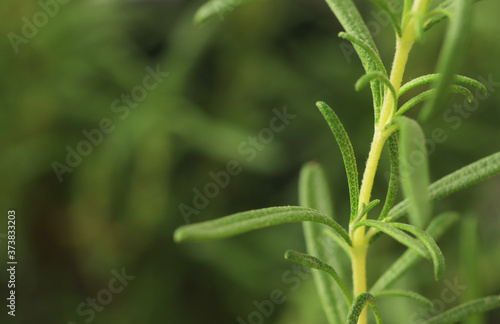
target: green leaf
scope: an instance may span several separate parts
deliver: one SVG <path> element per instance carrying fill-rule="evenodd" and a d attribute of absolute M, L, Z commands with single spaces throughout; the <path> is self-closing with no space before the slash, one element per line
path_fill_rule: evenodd
<path fill-rule="evenodd" d="M 409 12 L 410 12 L 413 2 L 413 0 L 404 0 L 403 17 L 406 17 Z"/>
<path fill-rule="evenodd" d="M 314 162 L 310 162 L 304 165 L 300 173 L 299 182 L 299 201 L 301 206 L 315 209 L 333 218 L 333 209 L 329 190 L 324 171 L 318 163 Z M 349 255 L 349 249 L 347 244 L 341 236 L 335 231 L 330 228 L 323 225 L 311 222 L 306 222 L 302 224 L 308 253 L 317 257 L 341 269 L 338 256 L 339 247 L 347 250 L 347 255 Z M 342 312 L 346 305 L 341 304 L 342 299 L 340 291 L 334 287 L 335 284 L 327 273 L 319 272 L 313 272 L 313 276 L 327 319 L 330 324 L 340 323 L 344 317 Z M 330 243 L 328 236 L 334 237 L 338 246 Z"/>
<path fill-rule="evenodd" d="M 409 219 L 412 224 L 421 228 L 425 227 L 430 217 L 431 209 L 428 187 L 430 182 L 429 179 L 428 165 L 424 134 L 417 122 L 404 116 L 393 119 L 399 125 L 400 133 L 400 151 L 400 176 L 403 193 L 408 200 L 409 204 Z"/>
<path fill-rule="evenodd" d="M 403 114 L 411 108 L 416 105 L 432 97 L 436 89 L 431 89 L 420 94 L 408 100 L 405 104 L 401 106 L 394 116 L 395 117 L 401 116 Z M 451 85 L 449 89 L 450 93 L 457 93 L 466 96 L 470 103 L 473 99 L 473 94 L 466 88 L 462 86 L 456 85 Z"/>
<path fill-rule="evenodd" d="M 424 33 L 430 29 L 443 20 L 447 18 L 451 18 L 452 14 L 448 11 L 444 9 L 436 9 L 432 11 L 425 17 L 423 28 Z"/>
<path fill-rule="evenodd" d="M 175 231 L 174 238 L 175 242 L 208 240 L 225 238 L 240 234 L 257 229 L 286 223 L 301 222 L 314 222 L 324 224 L 332 228 L 339 233 L 342 238 L 350 245 L 352 245 L 348 234 L 341 226 L 330 218 L 315 210 L 309 208 L 294 206 L 286 206 L 284 207 L 274 207 L 248 211 L 238 213 L 218 219 L 196 224 L 182 226 Z"/>
<path fill-rule="evenodd" d="M 237 7 L 243 4 L 257 1 L 259 0 L 210 0 L 204 4 L 199 8 L 195 14 L 194 21 L 195 24 L 199 24 L 204 22 L 210 18 L 215 16 L 219 16 L 222 20 L 224 15 L 229 12 L 233 10 Z"/>
<path fill-rule="evenodd" d="M 415 26 L 415 30 L 416 38 L 417 41 L 421 41 L 423 38 L 424 28 L 424 24 L 422 15 L 419 12 L 411 11 L 409 13 L 408 11 L 407 19 L 413 18 Z"/>
<path fill-rule="evenodd" d="M 307 162 L 301 170 L 299 180 L 299 201 L 301 206 L 314 209 L 328 216 L 333 218 L 333 208 L 330 193 L 326 179 L 326 175 L 319 163 L 315 162 Z"/>
<path fill-rule="evenodd" d="M 393 110 L 396 111 L 397 107 L 397 98 L 395 89 L 390 81 L 387 76 L 382 73 L 383 72 L 376 71 L 374 72 L 369 72 L 364 75 L 358 79 L 355 85 L 356 92 L 357 91 L 359 91 L 365 87 L 368 83 L 373 81 L 374 80 L 379 80 L 388 88 L 392 95 L 394 99 L 394 105 Z M 376 123 L 378 120 L 378 118 L 376 118 Z M 378 116 L 377 113 L 376 116 Z"/>
<path fill-rule="evenodd" d="M 440 3 L 438 7 L 433 10 L 426 15 L 424 25 L 424 32 L 427 31 L 441 21 L 446 18 L 451 18 L 452 15 L 448 8 L 449 6 L 453 4 L 454 0 L 446 0 L 441 3 Z"/>
<path fill-rule="evenodd" d="M 462 219 L 460 230 L 459 249 L 459 262 L 460 276 L 467 287 L 467 290 L 460 296 L 462 301 L 466 302 L 480 297 L 480 278 L 478 271 L 480 264 L 478 252 L 478 216 L 473 214 L 474 215 L 468 215 Z M 468 318 L 463 324 L 477 324 L 484 323 L 484 319 L 480 318 L 483 316 L 479 315 Z"/>
<path fill-rule="evenodd" d="M 500 307 L 500 296 L 490 296 L 465 303 L 453 308 L 438 315 L 429 319 L 426 323 L 429 324 L 449 324 L 456 323 L 460 321 L 469 316 L 484 312 Z"/>
<path fill-rule="evenodd" d="M 350 257 L 350 252 L 349 247 L 343 239 L 335 232 L 328 228 L 324 228 L 326 229 L 322 232 L 331 239 L 345 252 L 346 256 Z M 304 225 L 311 224 L 309 223 L 305 223 Z"/>
<path fill-rule="evenodd" d="M 399 96 L 401 96 L 408 91 L 418 86 L 426 84 L 437 81 L 439 77 L 439 74 L 429 74 L 414 79 L 410 81 L 403 85 L 400 89 Z M 453 82 L 461 84 L 470 86 L 476 88 L 481 91 L 482 94 L 486 94 L 487 90 L 485 86 L 480 82 L 471 78 L 466 77 L 461 75 L 455 75 L 453 78 Z"/>
<path fill-rule="evenodd" d="M 393 206 L 397 195 L 398 190 L 399 176 L 399 158 L 398 139 L 396 134 L 392 134 L 387 140 L 389 150 L 390 160 L 390 176 L 387 194 L 383 208 L 379 216 L 379 220 L 381 220 L 387 216 L 390 210 Z"/>
<path fill-rule="evenodd" d="M 441 199 L 455 192 L 466 188 L 483 180 L 500 173 L 500 151 L 466 166 L 448 175 L 433 183 L 429 187 L 429 197 L 434 201 Z M 405 215 L 408 210 L 409 204 L 409 200 L 404 200 L 392 208 L 387 217 L 387 219 L 393 220 L 395 221 Z"/>
<path fill-rule="evenodd" d="M 362 89 L 370 82 L 376 79 L 382 81 L 388 88 L 391 92 L 396 101 L 397 97 L 396 92 L 392 84 L 386 75 L 383 73 L 379 71 L 375 71 L 373 72 L 369 72 L 365 74 L 356 81 L 355 87 L 356 91 L 360 91 Z"/>
<path fill-rule="evenodd" d="M 447 18 L 452 18 L 453 14 L 449 11 L 448 7 L 450 7 L 454 2 L 454 0 L 444 0 L 438 7 L 427 14 L 425 18 L 424 29 L 424 31 L 428 31 L 430 29 L 438 23 Z M 472 2 L 476 3 L 482 0 L 475 0 Z"/>
<path fill-rule="evenodd" d="M 362 210 L 361 217 L 362 217 L 366 214 L 373 208 L 380 203 L 380 200 L 378 199 L 376 199 L 372 201 Z"/>
<path fill-rule="evenodd" d="M 378 279 L 370 290 L 374 295 L 382 291 L 391 285 L 418 262 L 422 258 L 418 253 L 411 249 L 408 249 L 405 253 L 392 264 Z M 450 212 L 447 212 L 435 217 L 431 222 L 427 228 L 427 232 L 436 240 L 438 240 L 459 218 L 458 214 Z"/>
<path fill-rule="evenodd" d="M 470 25 L 473 0 L 456 0 L 453 12 L 453 19 L 450 20 L 447 32 L 437 65 L 437 70 L 441 75 L 439 79 L 435 83 L 435 87 L 436 91 L 434 96 L 425 104 L 419 115 L 420 120 L 427 120 L 441 112 L 446 106 L 447 90 L 452 82 L 454 73 L 459 63 L 460 53 L 465 52 L 465 37 Z"/>
<path fill-rule="evenodd" d="M 352 298 L 349 294 L 342 281 L 335 270 L 335 269 L 325 262 L 313 256 L 291 250 L 287 250 L 285 254 L 285 259 L 301 264 L 310 268 L 319 270 L 325 272 L 331 276 L 337 284 L 348 305 L 352 305 Z"/>
<path fill-rule="evenodd" d="M 426 247 L 430 254 L 433 262 L 434 268 L 434 275 L 436 280 L 440 279 L 443 276 L 445 268 L 445 262 L 444 257 L 441 251 L 436 243 L 428 233 L 421 229 L 407 224 L 401 223 L 391 223 L 391 225 L 397 228 L 411 233 Z"/>
<path fill-rule="evenodd" d="M 387 72 L 383 63 L 378 53 L 373 50 L 370 46 L 365 43 L 360 39 L 348 33 L 344 32 L 339 32 L 338 36 L 349 41 L 354 45 L 358 45 L 361 49 L 365 51 L 365 52 L 377 66 L 377 71 L 381 72 L 382 73 L 386 76 L 387 76 Z"/>
<path fill-rule="evenodd" d="M 325 0 L 347 33 L 359 39 L 373 50 L 378 56 L 378 51 L 371 35 L 360 14 L 352 0 Z M 377 65 L 367 53 L 358 45 L 354 44 L 354 48 L 358 54 L 359 57 L 366 72 L 377 71 Z M 374 107 L 380 107 L 382 103 L 382 95 L 380 87 L 380 82 L 374 79 L 371 85 Z"/>
<path fill-rule="evenodd" d="M 358 213 L 358 214 L 352 222 L 350 222 L 349 226 L 350 230 L 352 229 L 357 222 L 361 219 L 374 207 L 380 203 L 380 200 L 376 199 L 372 201 L 367 205 L 364 204 L 366 203 L 362 203 L 361 208 Z"/>
<path fill-rule="evenodd" d="M 366 206 L 363 202 L 362 205 L 362 207 L 355 219 L 353 220 L 353 224 L 355 223 L 365 215 L 373 208 L 380 203 L 380 200 L 376 199 L 372 201 L 367 205 Z"/>
<path fill-rule="evenodd" d="M 402 244 L 408 247 L 413 249 L 417 252 L 422 256 L 429 259 L 429 254 L 424 246 L 417 240 L 395 227 L 394 227 L 392 223 L 385 223 L 380 221 L 372 220 L 363 220 L 353 225 L 353 230 L 361 226 L 369 226 L 375 228 L 380 231 L 390 236 Z"/>
<path fill-rule="evenodd" d="M 357 214 L 358 210 L 359 196 L 359 187 L 357 166 L 353 148 L 350 140 L 341 122 L 333 110 L 325 103 L 320 101 L 321 102 L 317 102 L 317 106 L 330 127 L 335 137 L 341 151 L 346 171 L 350 197 L 350 220 L 352 221 Z"/>
<path fill-rule="evenodd" d="M 358 324 L 358 319 L 366 304 L 370 306 L 375 316 L 376 322 L 378 324 L 382 324 L 382 321 L 376 305 L 374 297 L 368 292 L 364 292 L 357 296 L 354 301 L 352 305 L 348 315 L 347 324 Z"/>
<path fill-rule="evenodd" d="M 384 297 L 402 297 L 414 300 L 418 302 L 424 306 L 428 308 L 432 308 L 433 306 L 432 302 L 428 299 L 421 295 L 417 293 L 409 291 L 397 290 L 385 290 L 377 293 L 373 293 L 374 298 L 377 299 Z"/>
<path fill-rule="evenodd" d="M 388 15 L 390 19 L 392 25 L 397 35 L 400 37 L 402 36 L 401 26 L 400 25 L 398 16 L 390 5 L 386 0 L 370 0 L 375 4 L 381 9 L 385 11 Z"/>

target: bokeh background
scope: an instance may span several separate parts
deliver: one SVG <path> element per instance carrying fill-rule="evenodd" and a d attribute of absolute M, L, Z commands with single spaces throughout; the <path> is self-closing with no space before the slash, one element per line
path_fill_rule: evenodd
<path fill-rule="evenodd" d="M 17 316 L 13 320 L 2 305 L 0 323 L 142 323 L 209 324 L 246 323 L 260 301 L 267 300 L 274 289 L 282 290 L 287 301 L 277 306 L 262 323 L 326 323 L 311 278 L 306 274 L 293 274 L 292 264 L 282 258 L 285 249 L 305 250 L 300 224 L 265 229 L 222 241 L 176 245 L 172 239 L 174 229 L 187 223 L 178 206 L 192 206 L 194 194 L 212 180 L 209 173 L 224 170 L 229 160 L 237 160 L 243 170 L 191 217 L 190 222 L 198 222 L 249 209 L 297 203 L 297 179 L 300 168 L 306 161 L 317 160 L 326 168 L 338 221 L 345 225 L 348 213 L 347 185 L 340 153 L 328 128 L 313 104 L 322 99 L 335 109 L 350 134 L 361 170 L 365 162 L 373 129 L 370 91 L 355 92 L 353 83 L 364 73 L 350 46 L 336 36 L 342 29 L 323 0 L 262 0 L 221 14 L 201 26 L 193 26 L 194 12 L 204 1 L 163 0 L 149 1 L 55 1 L 3 0 L 0 4 L 0 100 L 1 118 L 0 155 L 1 259 L 5 261 L 7 209 L 17 210 Z M 423 127 L 429 137 L 433 129 L 442 128 L 447 136 L 429 156 L 433 181 L 466 164 L 500 150 L 500 46 L 499 1 L 485 0 L 475 4 L 471 34 L 463 58 L 460 74 L 494 80 L 487 99 L 481 100 L 477 109 L 467 115 L 458 110 L 449 112 L 449 120 L 439 117 Z M 500 293 L 500 178 L 496 177 L 436 203 L 433 211 L 457 210 L 466 222 L 454 226 L 439 243 L 448 261 L 445 279 L 469 286 L 447 308 L 470 298 Z M 447 23 L 441 23 L 427 34 L 424 41 L 413 48 L 405 80 L 433 72 Z M 370 1 L 360 0 L 355 1 L 366 21 L 372 22 L 372 33 L 387 67 L 393 56 L 394 34 Z M 445 283 L 434 282 L 430 263 L 422 262 L 396 284 L 439 300 Z M 237 148 L 268 126 L 276 110 L 284 111 L 296 116 L 250 159 Z M 387 238 L 382 238 L 371 248 L 368 262 L 370 283 L 405 249 Z M 64 164 L 69 150 L 83 148 L 84 133 L 98 129 L 103 121 L 112 129 L 59 179 L 54 171 L 54 162 Z M 409 314 L 420 314 L 419 304 L 391 298 L 379 302 L 386 323 L 410 323 Z M 98 311 L 88 311 L 87 298 L 103 297 L 115 270 L 122 271 L 135 278 Z M 376 199 L 386 196 L 388 160 L 383 157 L 373 194 Z M 144 94 L 138 90 L 150 67 L 169 74 Z M 38 28 L 25 27 L 41 9 L 54 13 Z M 500 323 L 500 310 L 469 323 Z M 2 299 L 6 298 L 7 271 L 0 271 Z M 463 107 L 463 98 L 455 97 L 448 107 Z M 134 92 L 141 100 L 125 101 Z M 478 237 L 461 245 L 472 232 Z"/>

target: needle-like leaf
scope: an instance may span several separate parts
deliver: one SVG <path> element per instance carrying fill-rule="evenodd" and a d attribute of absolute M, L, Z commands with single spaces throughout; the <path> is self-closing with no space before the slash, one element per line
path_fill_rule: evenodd
<path fill-rule="evenodd" d="M 194 20 L 195 24 L 199 24 L 204 22 L 210 18 L 215 16 L 219 16 L 222 20 L 225 14 L 233 10 L 237 7 L 243 4 L 257 1 L 259 0 L 210 0 L 204 4 L 199 8 L 195 14 Z"/>
<path fill-rule="evenodd" d="M 425 227 L 430 217 L 431 209 L 428 187 L 430 182 L 429 179 L 428 165 L 424 134 L 417 122 L 407 117 L 402 116 L 395 118 L 395 122 L 399 125 L 400 135 L 399 147 L 400 159 L 400 177 L 404 196 L 408 199 L 409 205 L 409 219 L 412 224 L 421 228 Z"/>
<path fill-rule="evenodd" d="M 430 74 L 419 77 L 412 80 L 406 83 L 401 87 L 399 92 L 399 96 L 401 96 L 408 91 L 418 86 L 426 84 L 437 81 L 439 77 L 439 74 Z M 481 91 L 482 94 L 486 94 L 487 90 L 485 86 L 480 82 L 471 78 L 466 77 L 461 75 L 455 75 L 452 82 L 470 86 L 476 88 Z"/>
<path fill-rule="evenodd" d="M 339 32 L 338 36 L 349 41 L 354 45 L 356 45 L 360 47 L 373 61 L 376 65 L 377 67 L 377 71 L 379 71 L 385 75 L 386 76 L 387 76 L 387 72 L 378 53 L 373 50 L 370 46 L 365 43 L 360 39 L 348 33 L 344 32 Z"/>
<path fill-rule="evenodd" d="M 380 221 L 372 220 L 362 220 L 354 225 L 353 230 L 361 226 L 367 226 L 375 228 L 380 231 L 390 236 L 402 244 L 414 250 L 424 257 L 428 259 L 431 257 L 425 247 L 417 240 L 413 238 L 404 232 L 392 225 L 392 223 L 385 223 Z"/>
<path fill-rule="evenodd" d="M 320 101 L 321 102 L 317 102 L 317 106 L 330 127 L 335 137 L 341 151 L 346 171 L 350 197 L 350 204 L 351 208 L 350 219 L 352 221 L 358 213 L 359 191 L 359 187 L 357 165 L 355 158 L 354 151 L 350 140 L 341 122 L 333 110 L 325 103 Z"/>
<path fill-rule="evenodd" d="M 368 72 L 358 79 L 355 85 L 355 90 L 359 91 L 365 87 L 366 87 L 366 85 L 374 80 L 379 80 L 388 88 L 392 95 L 394 99 L 394 106 L 393 108 L 395 112 L 397 108 L 397 99 L 396 92 L 393 85 L 392 84 L 386 75 L 385 76 L 382 72 L 376 71 L 374 72 Z"/>
<path fill-rule="evenodd" d="M 455 307 L 427 320 L 426 324 L 451 324 L 456 323 L 469 316 L 480 313 L 484 312 L 500 307 L 500 296 L 490 296 L 465 303 Z"/>
<path fill-rule="evenodd" d="M 417 263 L 422 258 L 421 255 L 416 252 L 412 249 L 408 249 L 405 253 L 392 264 L 378 279 L 370 290 L 374 294 L 381 292 L 393 283 Z M 427 228 L 427 232 L 437 241 L 459 218 L 458 214 L 450 212 L 447 212 L 435 217 L 431 222 Z"/>
<path fill-rule="evenodd" d="M 362 219 L 364 215 L 368 214 L 369 211 L 374 207 L 380 203 L 380 200 L 376 199 L 372 201 L 367 205 L 366 206 L 363 202 L 362 205 L 361 209 L 358 213 L 358 214 L 352 222 L 351 224 L 350 222 L 350 227 L 354 227 L 353 226 L 358 220 Z"/>
<path fill-rule="evenodd" d="M 446 18 L 451 18 L 451 13 L 449 10 L 450 5 L 452 5 L 454 1 L 452 0 L 444 0 L 443 2 L 439 4 L 439 6 L 427 14 L 425 18 L 424 27 L 424 31 L 427 31 L 441 21 Z"/>
<path fill-rule="evenodd" d="M 301 206 L 314 209 L 328 216 L 333 218 L 333 208 L 329 189 L 326 181 L 327 177 L 323 169 L 319 163 L 313 161 L 305 164 L 301 170 L 299 180 L 299 201 Z"/>
<path fill-rule="evenodd" d="M 315 162 L 310 162 L 304 165 L 300 173 L 299 182 L 299 201 L 301 206 L 315 209 L 333 218 L 333 207 L 325 173 L 319 164 Z M 343 238 L 335 231 L 324 225 L 311 222 L 303 222 L 303 227 L 307 250 L 310 255 L 313 255 L 325 261 L 338 269 L 342 269 L 338 258 L 339 247 L 347 251 L 347 255 L 349 255 L 349 247 Z M 340 291 L 335 288 L 335 284 L 330 276 L 326 272 L 316 271 L 313 276 L 327 319 L 330 324 L 340 323 L 344 317 L 342 312 L 346 307 L 343 302 Z M 334 243 L 330 241 L 330 237 L 335 239 Z"/>
<path fill-rule="evenodd" d="M 414 11 L 410 11 L 408 14 L 407 19 L 412 18 L 413 18 L 415 27 L 416 40 L 421 41 L 423 38 L 424 28 L 424 24 L 422 15 L 418 12 Z"/>
<path fill-rule="evenodd" d="M 352 303 L 352 297 L 350 296 L 341 279 L 338 275 L 334 268 L 325 262 L 315 257 L 306 254 L 291 250 L 287 250 L 285 254 L 285 259 L 304 265 L 308 267 L 322 271 L 330 275 L 334 280 L 337 284 L 344 297 L 349 307 Z"/>
<path fill-rule="evenodd" d="M 393 226 L 397 228 L 411 233 L 426 247 L 430 254 L 433 262 L 434 268 L 434 275 L 436 280 L 440 279 L 444 273 L 445 266 L 445 262 L 444 257 L 441 251 L 436 243 L 428 233 L 421 229 L 411 225 L 402 223 L 389 223 Z"/>
<path fill-rule="evenodd" d="M 366 214 L 368 214 L 370 210 L 374 208 L 374 207 L 380 203 L 380 200 L 378 199 L 376 199 L 372 201 L 367 205 L 365 206 L 364 207 L 360 213 L 359 214 L 359 218 L 361 218 Z"/>
<path fill-rule="evenodd" d="M 424 306 L 428 308 L 432 308 L 433 306 L 432 302 L 428 299 L 421 295 L 417 293 L 409 291 L 397 290 L 385 290 L 377 293 L 373 293 L 374 298 L 377 299 L 385 297 L 402 297 L 414 300 L 418 302 Z"/>
<path fill-rule="evenodd" d="M 451 17 L 451 13 L 447 10 L 439 8 L 437 8 L 430 12 L 425 18 L 423 29 L 425 33 L 427 31 L 443 20 Z"/>
<path fill-rule="evenodd" d="M 399 156 L 398 141 L 397 134 L 392 134 L 387 141 L 389 150 L 390 160 L 390 175 L 388 189 L 385 202 L 382 210 L 379 216 L 379 220 L 381 220 L 387 216 L 390 210 L 393 206 L 395 201 L 398 189 L 399 179 Z"/>
<path fill-rule="evenodd" d="M 350 257 L 350 252 L 349 247 L 346 243 L 337 233 L 330 229 L 326 228 L 325 229 L 323 233 L 335 242 L 343 250 L 347 257 Z M 306 225 L 310 223 L 308 223 L 303 224 Z"/>
<path fill-rule="evenodd" d="M 460 296 L 461 302 L 467 302 L 481 297 L 480 288 L 481 276 L 479 275 L 480 263 L 480 259 L 478 243 L 478 223 L 479 215 L 473 214 L 465 216 L 462 220 L 460 228 L 459 251 L 459 268 L 461 280 L 467 287 L 466 291 Z M 464 324 L 476 324 L 485 323 L 481 313 L 464 320 Z"/>
<path fill-rule="evenodd" d="M 471 13 L 473 0 L 454 0 L 453 19 L 450 20 L 447 32 L 437 65 L 437 70 L 441 75 L 435 84 L 436 93 L 424 106 L 420 113 L 419 119 L 426 120 L 436 115 L 446 107 L 445 103 L 448 93 L 448 89 L 453 80 L 453 75 L 460 62 L 458 53 L 464 53 L 465 37 L 469 28 L 472 15 Z"/>
<path fill-rule="evenodd" d="M 424 31 L 427 31 L 443 20 L 447 18 L 452 18 L 453 14 L 449 11 L 449 7 L 454 3 L 454 0 L 444 0 L 438 7 L 427 14 L 424 24 Z M 482 0 L 475 0 L 472 2 L 476 3 Z"/>
<path fill-rule="evenodd" d="M 500 151 L 466 166 L 448 175 L 433 183 L 429 187 L 429 197 L 434 201 L 441 199 L 455 192 L 466 188 L 483 180 L 500 173 Z M 406 199 L 392 208 L 387 217 L 389 219 L 394 221 L 402 217 L 407 213 L 409 205 L 409 201 Z"/>
<path fill-rule="evenodd" d="M 401 116 L 403 114 L 411 108 L 416 105 L 422 102 L 431 98 L 436 89 L 431 89 L 417 95 L 409 100 L 401 106 L 394 116 L 395 117 Z M 473 94 L 466 88 L 462 86 L 458 85 L 451 85 L 449 89 L 450 93 L 457 93 L 466 96 L 470 103 L 473 99 Z"/>
<path fill-rule="evenodd" d="M 386 0 L 370 0 L 375 4 L 381 9 L 385 11 L 388 15 L 390 19 L 392 25 L 397 35 L 400 37 L 402 36 L 402 33 L 398 15 L 397 15 Z"/>
<path fill-rule="evenodd" d="M 324 224 L 332 228 L 350 245 L 352 245 L 349 236 L 344 228 L 330 218 L 315 210 L 309 208 L 294 206 L 286 206 L 284 207 L 274 207 L 248 211 L 238 213 L 218 219 L 196 224 L 182 226 L 175 231 L 174 238 L 175 242 L 208 240 L 225 238 L 240 234 L 257 229 L 286 223 L 301 222 L 314 222 Z"/>
<path fill-rule="evenodd" d="M 382 324 L 382 321 L 376 305 L 374 297 L 368 292 L 364 292 L 359 295 L 355 298 L 351 308 L 348 315 L 347 324 L 358 324 L 358 319 L 366 304 L 370 306 L 375 316 L 376 322 L 378 324 Z"/>
<path fill-rule="evenodd" d="M 325 0 L 347 33 L 359 39 L 368 46 L 376 53 L 378 54 L 378 50 L 368 29 L 352 0 Z M 354 44 L 354 48 L 358 55 L 366 72 L 377 71 L 377 65 L 367 53 L 358 45 Z M 380 82 L 377 80 L 372 80 L 371 87 L 373 98 L 374 107 L 380 107 L 382 102 L 382 93 L 380 87 Z"/>

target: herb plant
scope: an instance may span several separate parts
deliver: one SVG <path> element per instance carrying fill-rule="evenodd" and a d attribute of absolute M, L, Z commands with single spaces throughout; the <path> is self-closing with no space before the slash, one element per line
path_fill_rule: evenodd
<path fill-rule="evenodd" d="M 404 0 L 401 17 L 396 14 L 387 0 L 371 0 L 388 14 L 396 35 L 396 47 L 391 70 L 388 74 L 373 40 L 352 0 L 325 0 L 346 31 L 338 35 L 352 43 L 366 72 L 355 84 L 356 91 L 369 86 L 372 92 L 374 113 L 374 134 L 360 187 L 354 151 L 346 131 L 334 111 L 326 103 L 319 101 L 316 105 L 331 129 L 341 151 L 347 176 L 350 199 L 349 225 L 347 230 L 334 220 L 326 178 L 321 166 L 315 162 L 306 163 L 301 172 L 299 182 L 299 206 L 274 207 L 243 212 L 202 223 L 183 226 L 175 232 L 174 239 L 178 242 L 217 239 L 228 237 L 264 227 L 293 222 L 302 222 L 308 254 L 290 250 L 285 253 L 285 258 L 314 269 L 315 282 L 329 323 L 367 324 L 367 306 L 371 308 L 377 323 L 383 322 L 376 305 L 376 299 L 388 296 L 398 296 L 412 299 L 430 308 L 433 304 L 426 298 L 414 292 L 388 289 L 391 285 L 422 258 L 432 262 L 436 281 L 443 276 L 445 265 L 444 257 L 436 242 L 459 217 L 456 213 L 448 212 L 432 217 L 431 202 L 445 197 L 500 172 L 500 153 L 493 154 L 460 169 L 430 184 L 424 134 L 418 122 L 402 115 L 417 104 L 424 102 L 418 121 L 424 122 L 437 115 L 445 107 L 448 93 L 464 94 L 471 102 L 473 96 L 469 88 L 474 87 L 486 94 L 486 89 L 481 83 L 467 77 L 453 74 L 459 62 L 457 53 L 463 49 L 465 35 L 470 23 L 472 0 L 445 0 L 435 7 L 430 9 L 429 0 Z M 402 84 L 403 77 L 409 54 L 414 43 L 422 39 L 427 31 L 445 18 L 450 18 L 446 36 L 437 64 L 437 73 L 423 76 Z M 382 234 L 386 234 L 407 247 L 407 251 L 369 288 L 366 279 L 366 259 L 369 246 Z M 500 296 L 491 296 L 462 304 L 429 319 L 424 323 L 441 324 L 458 322 L 465 318 L 500 306 Z M 378 163 L 386 142 L 390 157 L 390 177 L 386 197 L 380 214 L 369 218 L 370 210 L 381 201 L 370 199 Z M 249 0 L 211 0 L 198 11 L 194 21 L 201 22 L 214 15 L 220 15 Z M 347 254 L 351 261 L 353 291 L 349 292 L 335 269 L 338 264 L 333 252 Z M 399 98 L 409 90 L 428 84 L 434 86 L 401 104 Z M 321 243 L 325 237 L 339 247 L 334 251 Z M 402 202 L 395 204 L 399 183 L 405 198 Z M 409 223 L 397 222 L 407 214 Z"/>

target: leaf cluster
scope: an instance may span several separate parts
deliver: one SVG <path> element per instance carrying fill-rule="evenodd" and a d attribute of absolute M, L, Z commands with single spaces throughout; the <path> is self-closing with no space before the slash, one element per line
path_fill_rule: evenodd
<path fill-rule="evenodd" d="M 345 30 L 338 35 L 352 43 L 366 72 L 355 84 L 355 89 L 360 90 L 369 85 L 373 96 L 374 122 L 381 135 L 383 147 L 386 138 L 390 161 L 390 179 L 384 204 L 377 217 L 367 218 L 374 207 L 381 202 L 377 199 L 360 203 L 359 175 L 354 148 L 345 129 L 336 113 L 324 101 L 317 102 L 317 106 L 335 137 L 344 162 L 350 199 L 349 227 L 345 230 L 334 218 L 330 195 L 324 171 L 317 162 L 306 163 L 300 173 L 299 190 L 300 206 L 273 207 L 243 212 L 199 224 L 180 227 L 174 234 L 175 241 L 180 242 L 226 238 L 260 228 L 294 222 L 303 222 L 307 253 L 289 250 L 285 254 L 286 259 L 314 269 L 314 277 L 329 323 L 358 323 L 358 319 L 366 306 L 371 307 L 377 323 L 383 323 L 376 305 L 376 299 L 392 296 L 408 298 L 428 307 L 432 307 L 432 302 L 415 292 L 390 289 L 391 285 L 423 258 L 432 262 L 436 281 L 444 275 L 445 259 L 436 242 L 460 217 L 454 212 L 448 212 L 432 217 L 432 202 L 500 173 L 500 153 L 493 154 L 458 170 L 431 184 L 423 131 L 419 122 L 402 115 L 419 103 L 425 102 L 419 118 L 422 122 L 438 114 L 448 93 L 460 93 L 472 101 L 472 93 L 467 87 L 477 88 L 485 94 L 486 88 L 480 82 L 455 74 L 458 62 L 456 53 L 463 47 L 465 35 L 469 25 L 472 0 L 443 1 L 438 7 L 429 9 L 429 0 L 405 0 L 402 16 L 398 17 L 387 0 L 371 0 L 389 15 L 398 42 L 421 40 L 430 28 L 447 17 L 451 17 L 443 47 L 437 65 L 437 73 L 421 76 L 400 86 L 387 71 L 366 25 L 352 0 L 325 0 Z M 370 244 L 383 233 L 408 248 L 367 291 L 355 296 L 351 295 L 335 268 L 338 263 L 335 256 L 322 245 L 320 238 L 326 237 L 351 257 L 355 247 L 354 238 L 357 230 L 366 234 L 365 244 Z M 469 316 L 500 306 L 500 297 L 492 296 L 467 302 L 429 319 L 427 323 L 455 323 Z M 248 2 L 244 0 L 223 1 L 211 0 L 200 9 L 195 19 L 198 23 L 222 11 L 232 10 L 233 6 Z M 412 89 L 430 84 L 434 86 L 399 105 L 399 98 Z M 400 185 L 405 199 L 397 204 L 394 202 Z M 407 214 L 409 223 L 395 222 Z M 385 117 L 384 102 L 390 103 Z M 219 11 L 214 9 L 214 3 L 219 3 Z M 330 289 L 333 283 L 338 289 Z"/>

